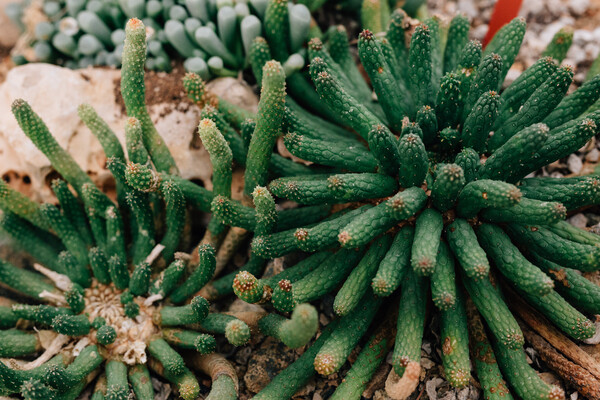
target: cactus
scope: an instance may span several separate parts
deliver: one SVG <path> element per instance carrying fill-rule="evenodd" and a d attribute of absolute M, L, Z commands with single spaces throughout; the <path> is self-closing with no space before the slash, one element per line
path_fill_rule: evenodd
<path fill-rule="evenodd" d="M 126 140 L 125 150 L 98 114 L 88 104 L 79 108 L 80 115 L 98 138 L 109 160 L 108 166 L 117 184 L 117 203 L 100 191 L 66 151 L 60 147 L 42 120 L 23 99 L 13 102 L 13 113 L 24 132 L 47 157 L 63 178 L 51 184 L 60 204 L 37 204 L 14 190 L 4 182 L 0 183 L 3 234 L 24 251 L 30 252 L 36 262 L 30 270 L 0 260 L 0 283 L 11 288 L 23 302 L 0 306 L 0 394 L 5 395 L 21 394 L 26 398 L 76 398 L 102 370 L 94 391 L 94 398 L 125 399 L 132 396 L 130 386 L 138 398 L 149 399 L 154 397 L 149 374 L 162 376 L 173 385 L 183 399 L 196 399 L 201 391 L 197 378 L 189 368 L 202 363 L 197 360 L 219 350 L 214 335 L 223 335 L 233 346 L 242 346 L 249 341 L 253 324 L 227 314 L 209 312 L 209 301 L 199 294 L 212 279 L 222 250 L 216 241 L 192 248 L 182 238 L 189 208 L 210 211 L 212 198 L 231 200 L 232 149 L 212 119 L 201 120 L 199 134 L 215 165 L 213 192 L 178 177 L 178 168 L 151 121 L 144 102 L 143 57 L 146 44 L 144 25 L 139 19 L 132 19 L 127 23 L 122 74 L 123 94 L 129 117 L 124 128 Z M 261 235 L 268 235 L 277 230 L 296 229 L 304 220 L 303 215 L 323 218 L 330 207 L 303 207 L 285 212 L 276 211 L 274 199 L 265 188 L 256 187 L 250 193 L 252 206 L 238 205 L 251 214 L 251 229 Z M 318 314 L 313 306 L 304 304 L 289 319 L 277 314 L 261 315 L 260 330 L 294 347 L 301 347 L 312 339 L 318 329 Z M 256 125 L 269 137 L 269 144 L 276 137 L 283 117 L 284 79 L 282 71 L 272 86 L 276 94 Z M 249 179 L 267 184 L 270 147 L 259 144 L 256 158 L 266 168 Z M 232 382 L 215 377 L 213 397 L 222 392 L 233 398 L 238 390 Z M 250 260 L 249 273 L 259 274 L 267 261 L 257 255 Z M 49 347 L 41 347 L 46 330 L 55 331 L 55 338 Z M 279 120 L 270 121 L 269 107 L 279 104 Z M 13 358 L 32 359 L 16 369 Z M 234 230 L 220 224 L 222 235 Z M 190 251 L 187 256 L 176 251 Z"/>
<path fill-rule="evenodd" d="M 464 16 L 454 17 L 448 39 L 441 40 L 439 22 L 433 17 L 417 27 L 410 43 L 405 43 L 400 12 L 395 12 L 385 38 L 363 30 L 358 39 L 358 53 L 379 100 L 380 108 L 368 102 L 350 67 L 346 69 L 338 29 L 328 31 L 329 42 L 309 42 L 310 74 L 322 104 L 339 117 L 323 122 L 318 132 L 302 108 L 288 98 L 281 128 L 285 146 L 293 155 L 313 163 L 303 173 L 271 179 L 267 186 L 273 196 L 305 205 L 337 204 L 338 212 L 297 229 L 255 233 L 251 246 L 254 255 L 270 259 L 302 250 L 314 254 L 274 276 L 263 278 L 247 269 L 236 275 L 233 292 L 249 303 L 271 303 L 278 311 L 292 312 L 303 303 L 315 301 L 330 293 L 334 295 L 333 309 L 340 316 L 323 342 L 317 341 L 308 356 L 272 381 L 257 398 L 288 397 L 315 372 L 327 375 L 338 370 L 363 333 L 363 325 L 379 320 L 364 310 L 367 303 L 373 314 L 380 302 L 399 309 L 393 363 L 395 374 L 402 376 L 407 365 L 419 362 L 429 291 L 441 319 L 442 356 L 447 379 L 454 387 L 463 387 L 470 379 L 469 335 L 473 338 L 465 304 L 473 301 L 489 332 L 491 344 L 477 332 L 475 371 L 485 388 L 498 383 L 507 396 L 509 386 L 516 395 L 540 398 L 562 398 L 563 392 L 534 378 L 533 370 L 522 361 L 523 335 L 504 298 L 504 287 L 516 289 L 528 303 L 576 341 L 593 336 L 593 323 L 582 314 L 595 308 L 600 289 L 574 272 L 598 270 L 597 238 L 563 222 L 567 211 L 598 203 L 597 177 L 563 178 L 524 178 L 546 164 L 569 155 L 599 131 L 600 113 L 586 111 L 598 98 L 596 78 L 565 98 L 574 71 L 568 66 L 558 67 L 550 57 L 560 58 L 562 49 L 555 48 L 503 91 L 502 84 L 520 46 L 526 26 L 519 17 L 501 29 L 483 53 L 478 42 L 468 42 Z M 229 200 L 226 208 L 212 206 L 223 222 L 252 229 L 254 219 L 250 209 Z M 368 373 L 362 357 L 349 375 Z M 528 389 L 524 379 L 531 379 L 536 384 Z M 497 359 L 499 369 L 489 364 Z M 485 350 L 496 357 L 479 354 Z"/>
<path fill-rule="evenodd" d="M 282 37 L 280 46 L 285 50 L 277 55 L 277 59 L 292 65 L 300 59 L 300 69 L 305 62 L 301 53 L 302 45 L 307 39 L 312 20 L 311 13 L 306 5 L 278 1 L 281 16 L 278 20 L 275 9 L 259 1 L 251 2 L 237 1 L 218 3 L 205 0 L 188 0 L 177 2 L 152 1 L 146 2 L 121 0 L 107 3 L 90 0 L 71 1 L 61 0 L 42 7 L 43 20 L 34 27 L 34 32 L 26 32 L 27 41 L 32 50 L 23 52 L 26 56 L 17 53 L 14 58 L 18 63 L 33 62 L 48 62 L 72 68 L 84 68 L 91 65 L 106 65 L 118 67 L 123 63 L 123 43 L 125 36 L 124 27 L 128 18 L 136 18 L 143 20 L 148 29 L 148 47 L 144 50 L 146 67 L 151 70 L 171 71 L 173 60 L 181 59 L 186 71 L 197 73 L 205 79 L 216 76 L 234 76 L 248 67 L 253 40 L 273 28 L 273 38 L 277 38 L 282 30 L 290 33 Z"/>

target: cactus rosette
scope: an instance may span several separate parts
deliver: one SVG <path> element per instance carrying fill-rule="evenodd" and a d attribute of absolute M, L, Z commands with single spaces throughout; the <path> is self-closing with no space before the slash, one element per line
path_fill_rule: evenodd
<path fill-rule="evenodd" d="M 246 190 L 263 184 L 275 198 L 293 201 L 304 207 L 332 205 L 336 213 L 302 227 L 266 234 L 258 229 L 258 217 L 249 205 L 220 195 L 212 201 L 213 218 L 226 225 L 253 231 L 252 258 L 277 258 L 293 252 L 308 252 L 308 257 L 277 275 L 258 279 L 263 269 L 249 262 L 236 277 L 228 276 L 206 286 L 214 296 L 228 294 L 228 281 L 241 300 L 268 303 L 281 312 L 292 312 L 297 304 L 317 301 L 327 294 L 334 295 L 333 310 L 338 317 L 295 363 L 275 377 L 255 399 L 288 399 L 316 373 L 326 376 L 338 372 L 366 332 L 375 331 L 332 399 L 358 398 L 394 340 L 381 340 L 381 325 L 373 326 L 379 310 L 383 316 L 398 311 L 392 373 L 400 380 L 419 363 L 429 298 L 440 319 L 441 354 L 446 378 L 452 386 L 462 388 L 470 381 L 472 361 L 486 398 L 510 397 L 510 392 L 527 399 L 564 399 L 562 388 L 545 383 L 526 362 L 523 334 L 504 297 L 515 292 L 565 334 L 578 342 L 594 336 L 596 329 L 591 317 L 599 312 L 600 288 L 579 273 L 600 270 L 599 237 L 563 221 L 568 213 L 600 202 L 599 179 L 596 175 L 562 178 L 534 176 L 535 171 L 580 149 L 599 131 L 600 113 L 590 108 L 600 96 L 600 76 L 592 77 L 573 93 L 566 95 L 573 78 L 573 68 L 556 64 L 566 53 L 559 32 L 542 58 L 504 88 L 503 81 L 519 50 L 525 31 L 525 21 L 517 17 L 499 31 L 483 51 L 479 42 L 468 40 L 469 20 L 457 15 L 446 29 L 436 16 L 418 26 L 406 44 L 402 10 L 394 12 L 387 32 L 380 38 L 365 29 L 358 38 L 358 55 L 377 97 L 376 101 L 351 58 L 344 29 L 330 28 L 325 44 L 317 38 L 309 42 L 310 75 L 321 102 L 329 108 L 320 115 L 335 115 L 328 121 L 306 111 L 288 97 L 283 108 L 283 81 L 264 74 L 261 103 L 273 105 L 237 126 L 227 105 L 221 110 L 215 98 L 209 108 L 220 131 L 240 131 L 241 143 L 247 137 Z M 289 153 L 311 164 L 295 174 L 272 149 L 279 133 Z M 196 77 L 188 76 L 186 86 L 201 105 L 211 97 Z M 264 71 L 272 71 L 272 62 L 266 62 Z"/>
<path fill-rule="evenodd" d="M 107 166 L 116 181 L 116 202 L 101 192 L 53 137 L 42 120 L 24 100 L 15 100 L 12 111 L 24 133 L 48 158 L 61 177 L 51 183 L 59 204 L 38 204 L 1 182 L 1 230 L 16 248 L 31 254 L 35 262 L 32 269 L 21 268 L 0 260 L 0 282 L 17 295 L 15 299 L 0 297 L 0 395 L 20 394 L 27 399 L 75 399 L 90 382 L 95 382 L 92 399 L 128 399 L 132 390 L 139 399 L 154 399 L 151 376 L 162 376 L 185 399 L 197 399 L 201 389 L 192 368 L 212 377 L 211 398 L 237 399 L 237 376 L 232 366 L 217 350 L 216 334 L 221 334 L 232 346 L 243 346 L 249 341 L 252 329 L 277 338 L 292 347 L 300 347 L 307 343 L 317 331 L 317 313 L 312 305 L 300 305 L 290 318 L 271 313 L 242 314 L 209 312 L 209 301 L 197 294 L 212 278 L 221 256 L 210 243 L 199 243 L 190 256 L 176 251 L 186 249 L 185 243 L 188 206 L 208 212 L 214 193 L 181 178 L 169 150 L 153 125 L 144 102 L 144 71 L 146 30 L 141 20 L 133 19 L 127 23 L 122 72 L 122 91 L 128 115 L 125 127 L 126 145 L 125 151 L 110 128 L 89 105 L 79 106 L 80 117 L 101 143 L 108 159 Z M 199 127 L 201 138 L 211 153 L 220 151 L 231 160 L 231 150 L 212 122 L 206 119 Z M 266 235 L 274 229 L 275 203 L 266 191 L 257 189 L 254 196 L 259 215 L 266 214 L 259 224 Z M 230 166 L 215 170 L 215 192 L 224 195 L 231 191 L 231 170 Z M 293 214 L 283 223 L 284 230 L 296 225 Z"/>

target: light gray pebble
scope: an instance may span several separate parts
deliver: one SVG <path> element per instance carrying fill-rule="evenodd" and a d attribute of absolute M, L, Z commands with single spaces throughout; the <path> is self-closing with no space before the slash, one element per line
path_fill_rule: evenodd
<path fill-rule="evenodd" d="M 571 154 L 568 159 L 567 162 L 568 167 L 571 172 L 575 174 L 579 174 L 581 171 L 583 167 L 583 163 L 581 159 L 578 155 L 574 154 Z"/>
<path fill-rule="evenodd" d="M 586 227 L 588 222 L 588 218 L 582 213 L 578 213 L 567 219 L 568 222 L 572 225 L 579 228 L 584 228 Z"/>
<path fill-rule="evenodd" d="M 585 156 L 585 160 L 589 162 L 597 162 L 600 158 L 600 152 L 597 148 L 593 148 L 592 150 L 588 152 Z"/>
<path fill-rule="evenodd" d="M 590 3 L 589 0 L 570 0 L 568 6 L 570 11 L 577 16 L 579 16 L 586 12 L 589 7 Z"/>

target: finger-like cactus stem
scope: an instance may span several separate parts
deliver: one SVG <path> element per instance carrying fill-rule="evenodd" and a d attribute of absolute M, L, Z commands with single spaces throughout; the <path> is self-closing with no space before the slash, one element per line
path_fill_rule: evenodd
<path fill-rule="evenodd" d="M 200 296 L 196 296 L 192 300 L 190 304 L 178 307 L 164 307 L 155 314 L 154 318 L 155 322 L 164 326 L 183 325 L 199 323 L 203 321 L 207 317 L 208 313 L 209 304 L 207 300 Z"/>
<path fill-rule="evenodd" d="M 316 333 L 318 326 L 318 314 L 315 308 L 308 304 L 300 304 L 295 307 L 290 319 L 288 319 L 276 314 L 269 314 L 259 321 L 259 328 L 264 334 L 275 337 L 280 340 L 287 346 L 293 348 L 301 347 L 308 343 Z"/>

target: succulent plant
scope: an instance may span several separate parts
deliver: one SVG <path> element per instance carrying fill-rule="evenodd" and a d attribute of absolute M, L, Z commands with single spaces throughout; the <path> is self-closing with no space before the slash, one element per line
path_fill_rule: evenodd
<path fill-rule="evenodd" d="M 15 57 L 18 62 L 37 61 L 57 63 L 73 68 L 81 68 L 91 65 L 104 65 L 121 66 L 124 36 L 123 28 L 127 18 L 141 18 L 148 29 L 148 37 L 146 68 L 153 70 L 170 70 L 172 58 L 183 59 L 185 69 L 199 74 L 205 79 L 214 76 L 235 76 L 248 65 L 247 59 L 253 39 L 262 34 L 280 15 L 267 13 L 267 0 L 239 1 L 187 0 L 178 1 L 170 0 L 137 1 L 119 0 L 103 1 L 93 0 L 43 1 L 42 10 L 48 20 L 37 23 L 32 34 L 32 52 Z M 287 32 L 287 44 L 292 57 L 288 63 L 293 70 L 298 62 L 301 68 L 304 61 L 299 52 L 308 35 L 312 16 L 306 6 L 285 1 L 277 1 L 285 10 L 285 20 L 281 21 Z M 12 14 L 18 14 L 14 9 Z"/>
<path fill-rule="evenodd" d="M 486 398 L 515 394 L 526 399 L 564 399 L 563 390 L 540 379 L 525 359 L 523 334 L 505 299 L 517 293 L 565 334 L 578 341 L 592 337 L 597 329 L 588 316 L 600 313 L 600 288 L 578 273 L 600 269 L 599 237 L 565 222 L 566 213 L 600 202 L 600 179 L 597 175 L 563 178 L 533 176 L 535 171 L 580 149 L 599 131 L 600 113 L 587 111 L 600 95 L 600 76 L 595 76 L 567 96 L 574 69 L 556 64 L 565 52 L 554 40 L 546 54 L 506 88 L 503 81 L 519 50 L 526 29 L 523 18 L 516 18 L 499 30 L 483 52 L 480 43 L 468 39 L 469 21 L 460 15 L 450 22 L 446 41 L 442 40 L 440 20 L 432 17 L 417 27 L 406 45 L 402 11 L 395 11 L 384 38 L 363 30 L 358 39 L 358 53 L 378 100 L 367 95 L 362 77 L 344 63 L 350 51 L 338 34 L 344 30 L 329 29 L 329 42 L 309 41 L 310 74 L 319 97 L 334 117 L 329 121 L 310 114 L 288 97 L 284 106 L 282 93 L 273 91 L 272 61 L 266 63 L 260 104 L 272 106 L 244 123 L 234 119 L 228 105 L 205 90 L 197 78 L 188 77 L 188 88 L 199 103 L 208 105 L 221 132 L 240 130 L 242 139 L 250 137 L 246 163 L 246 185 L 264 184 L 275 198 L 291 200 L 301 205 L 333 205 L 336 212 L 318 222 L 306 222 L 302 227 L 266 234 L 258 229 L 258 218 L 247 204 L 219 196 L 212 203 L 213 218 L 226 225 L 253 231 L 252 257 L 275 258 L 294 252 L 308 253 L 308 257 L 275 276 L 259 278 L 262 270 L 249 262 L 234 279 L 230 274 L 206 286 L 213 296 L 228 294 L 230 282 L 237 296 L 248 302 L 269 302 L 280 312 L 291 312 L 300 304 L 319 300 L 329 294 L 334 296 L 333 311 L 340 317 L 329 324 L 308 350 L 261 391 L 254 399 L 288 399 L 316 373 L 327 375 L 338 372 L 366 332 L 375 331 L 342 384 L 333 398 L 358 398 L 392 343 L 389 328 L 375 328 L 376 315 L 397 315 L 392 374 L 396 380 L 417 380 L 428 299 L 432 301 L 439 316 L 442 357 L 447 380 L 456 388 L 468 385 L 472 361 Z M 278 133 L 291 155 L 312 163 L 295 176 L 284 176 L 267 182 L 267 174 L 282 156 L 272 151 Z"/>
<path fill-rule="evenodd" d="M 353 9 L 350 5 L 351 0 L 340 2 L 343 9 L 345 6 L 351 10 L 357 9 L 360 6 L 360 15 L 361 27 L 374 33 L 378 33 L 386 31 L 389 25 L 391 16 L 391 12 L 398 4 L 385 0 L 362 0 L 361 4 L 355 5 Z M 402 2 L 402 10 L 412 17 L 417 18 L 427 14 L 426 8 L 427 6 L 425 0 L 410 0 Z"/>
<path fill-rule="evenodd" d="M 318 323 L 317 311 L 310 305 L 299 305 L 290 318 L 272 313 L 210 313 L 208 300 L 197 294 L 212 278 L 216 269 L 231 253 L 214 252 L 218 243 L 209 238 L 190 254 L 176 252 L 190 249 L 188 233 L 190 207 L 208 212 L 213 197 L 231 194 L 231 149 L 210 119 L 203 120 L 199 128 L 202 139 L 215 162 L 214 193 L 181 178 L 171 155 L 151 121 L 144 102 L 145 28 L 141 20 L 131 19 L 126 27 L 121 86 L 128 117 L 125 128 L 126 152 L 108 126 L 88 104 L 78 108 L 81 118 L 99 140 L 108 158 L 107 165 L 116 182 L 116 203 L 96 187 L 90 178 L 58 144 L 42 120 L 23 99 L 13 102 L 12 111 L 24 133 L 48 158 L 61 177 L 51 184 L 59 205 L 36 203 L 0 181 L 1 232 L 16 247 L 30 254 L 35 261 L 32 269 L 18 267 L 6 261 L 0 261 L 0 282 L 17 295 L 16 300 L 0 297 L 0 395 L 20 394 L 27 399 L 75 399 L 90 382 L 95 381 L 94 399 L 127 399 L 132 389 L 138 399 L 154 399 L 151 374 L 161 376 L 172 384 L 183 399 L 196 399 L 200 392 L 198 380 L 190 368 L 197 369 L 213 378 L 211 398 L 237 399 L 237 375 L 225 358 L 215 352 L 217 345 L 214 334 L 222 334 L 232 346 L 247 344 L 252 329 L 277 338 L 293 348 L 303 346 L 315 335 Z M 256 188 L 250 195 L 255 199 L 257 228 L 264 234 L 298 225 L 298 210 L 276 212 L 274 200 L 264 188 Z M 224 236 L 227 227 L 216 223 L 213 234 Z M 243 276 L 237 282 L 244 288 Z"/>

